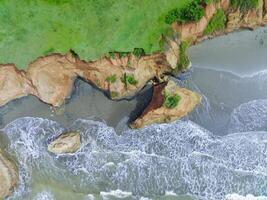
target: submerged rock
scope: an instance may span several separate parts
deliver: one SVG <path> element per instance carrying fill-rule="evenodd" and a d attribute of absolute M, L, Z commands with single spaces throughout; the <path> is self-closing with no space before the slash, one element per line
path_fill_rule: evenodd
<path fill-rule="evenodd" d="M 80 148 L 81 144 L 80 133 L 76 132 L 68 132 L 70 133 L 65 133 L 61 135 L 55 140 L 48 145 L 48 151 L 49 151 L 56 154 L 71 153 L 75 153 Z"/>
<path fill-rule="evenodd" d="M 11 195 L 18 181 L 18 172 L 15 164 L 8 158 L 4 152 L 0 150 L 0 199 L 5 198 Z"/>
<path fill-rule="evenodd" d="M 153 95 L 150 103 L 144 111 L 139 118 L 136 119 L 130 126 L 133 128 L 140 128 L 153 123 L 157 123 L 170 122 L 185 116 L 195 108 L 201 101 L 201 96 L 198 94 L 185 88 L 181 88 L 172 81 L 167 82 L 163 83 L 154 86 L 153 91 Z"/>

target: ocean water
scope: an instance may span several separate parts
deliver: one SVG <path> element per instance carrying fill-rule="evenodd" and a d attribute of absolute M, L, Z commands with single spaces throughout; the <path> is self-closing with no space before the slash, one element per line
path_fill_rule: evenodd
<path fill-rule="evenodd" d="M 126 124 L 136 117 L 148 102 L 151 92 L 149 86 L 145 89 L 135 98 L 129 101 L 114 102 L 109 100 L 99 91 L 78 79 L 76 83 L 71 100 L 67 100 L 63 107 L 54 109 L 42 103 L 34 97 L 26 97 L 12 102 L 0 108 L 0 145 L 8 151 L 18 163 L 20 174 L 19 185 L 10 200 L 31 199 L 35 200 L 102 199 L 156 199 L 160 200 L 171 199 L 190 200 L 194 199 L 205 200 L 237 200 L 241 199 L 258 200 L 265 200 L 267 196 L 267 73 L 267 43 L 266 29 L 258 29 L 257 31 L 236 33 L 205 42 L 190 49 L 192 64 L 192 73 L 184 80 L 174 79 L 177 83 L 200 93 L 203 98 L 202 104 L 188 116 L 169 124 L 161 124 L 148 126 L 142 129 L 132 130 Z M 72 130 L 79 131 L 82 136 L 82 148 L 76 153 L 57 156 L 47 151 L 47 144 L 63 132 Z"/>

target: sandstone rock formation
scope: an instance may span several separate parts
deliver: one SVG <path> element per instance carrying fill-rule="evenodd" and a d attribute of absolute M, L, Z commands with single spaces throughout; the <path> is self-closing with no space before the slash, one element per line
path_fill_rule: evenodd
<path fill-rule="evenodd" d="M 63 104 L 65 99 L 70 97 L 75 79 L 79 77 L 89 82 L 110 95 L 111 99 L 121 99 L 133 96 L 145 86 L 148 81 L 154 78 L 160 79 L 166 73 L 170 73 L 175 68 L 178 61 L 179 53 L 179 41 L 167 39 L 166 42 L 166 52 L 160 53 L 156 53 L 149 55 L 137 55 L 133 53 L 113 53 L 112 56 L 105 56 L 95 61 L 91 61 L 87 62 L 79 59 L 71 50 L 65 55 L 57 54 L 53 54 L 39 58 L 29 64 L 26 72 L 18 70 L 14 65 L 0 65 L 0 106 L 5 104 L 11 100 L 30 94 L 34 95 L 44 102 L 55 106 L 59 106 Z"/>
<path fill-rule="evenodd" d="M 199 38 L 202 38 L 203 36 L 204 31 L 212 17 L 216 13 L 217 9 L 221 9 L 220 8 L 226 11 L 229 8 L 230 0 L 222 0 L 217 3 L 211 3 L 205 7 L 205 14 L 198 22 L 194 22 L 182 24 L 176 23 L 176 22 L 172 24 L 173 29 L 177 32 L 178 32 L 182 41 L 187 40 L 191 41 L 195 41 Z"/>
<path fill-rule="evenodd" d="M 150 55 L 145 55 L 141 57 L 138 57 L 131 53 L 124 56 L 120 56 L 120 53 L 114 53 L 114 57 L 108 57 L 106 56 L 98 60 L 99 61 L 89 62 L 80 61 L 77 65 L 77 74 L 85 80 L 94 84 L 99 88 L 105 91 L 107 91 L 112 99 L 120 99 L 124 98 L 131 97 L 143 88 L 149 80 L 155 77 L 159 77 L 165 73 L 170 72 L 172 68 L 168 62 L 165 54 L 161 53 L 157 53 Z"/>
<path fill-rule="evenodd" d="M 136 119 L 131 125 L 132 128 L 140 128 L 153 123 L 157 123 L 170 122 L 176 120 L 185 116 L 195 108 L 201 101 L 201 96 L 198 94 L 185 88 L 181 88 L 172 81 L 167 82 L 156 85 L 153 88 L 153 96 L 150 103 L 141 115 L 141 116 Z M 165 98 L 165 94 L 172 95 L 178 95 L 180 99 L 177 106 L 172 108 L 169 108 L 164 105 Z"/>
<path fill-rule="evenodd" d="M 1 149 L 0 151 L 0 199 L 6 198 L 7 197 L 11 195 L 18 181 L 18 172 L 16 166 L 6 155 Z"/>
<path fill-rule="evenodd" d="M 243 28 L 248 29 L 253 29 L 259 26 L 267 24 L 267 0 L 259 0 L 259 4 L 257 8 L 248 10 L 241 10 L 239 7 L 235 8 L 230 5 L 230 0 L 220 0 L 220 1 L 208 4 L 205 8 L 205 14 L 198 22 L 184 23 L 186 24 L 173 23 L 172 26 L 175 31 L 180 34 L 182 41 L 189 41 L 193 43 L 198 43 L 205 39 L 231 32 L 235 30 Z M 225 30 L 221 31 L 217 31 L 209 35 L 204 35 L 204 31 L 208 24 L 211 19 L 214 15 L 218 9 L 223 9 L 226 15 L 227 21 Z"/>
<path fill-rule="evenodd" d="M 70 52 L 65 55 L 57 54 L 53 54 L 45 57 L 41 57 L 29 64 L 27 71 L 27 76 L 32 82 L 36 89 L 36 96 L 45 102 L 54 106 L 60 106 L 64 102 L 65 98 L 69 97 L 71 93 L 74 82 L 77 76 L 75 72 L 76 66 L 76 60 Z"/>
<path fill-rule="evenodd" d="M 68 132 L 70 133 L 65 133 L 61 135 L 55 140 L 48 145 L 48 151 L 49 151 L 56 154 L 71 153 L 75 153 L 80 148 L 81 144 L 81 142 L 80 133 L 76 132 Z"/>
<path fill-rule="evenodd" d="M 10 64 L 5 64 L 7 65 L 0 65 L 0 106 L 1 106 L 14 99 L 19 98 L 25 96 L 29 94 L 36 94 L 33 85 L 32 85 L 30 80 L 26 77 L 26 74 L 22 71 L 18 70 L 14 65 Z"/>

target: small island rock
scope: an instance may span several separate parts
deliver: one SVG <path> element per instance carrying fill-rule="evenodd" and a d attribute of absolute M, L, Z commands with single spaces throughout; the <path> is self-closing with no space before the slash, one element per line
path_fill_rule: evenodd
<path fill-rule="evenodd" d="M 57 139 L 51 142 L 48 146 L 48 151 L 49 151 L 56 154 L 70 153 L 74 153 L 80 149 L 81 143 L 80 133 L 76 132 L 68 132 L 70 133 L 65 133 L 60 135 Z"/>
<path fill-rule="evenodd" d="M 133 128 L 141 128 L 148 125 L 155 123 L 159 123 L 170 122 L 181 118 L 185 116 L 195 108 L 201 101 L 201 96 L 198 94 L 185 88 L 179 87 L 173 80 L 168 82 L 164 82 L 153 86 L 153 95 L 151 101 L 139 118 L 136 119 L 130 126 Z M 166 100 L 168 97 L 168 103 Z"/>

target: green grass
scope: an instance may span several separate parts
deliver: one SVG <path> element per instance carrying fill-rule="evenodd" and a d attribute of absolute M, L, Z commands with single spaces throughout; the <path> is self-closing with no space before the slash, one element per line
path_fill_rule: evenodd
<path fill-rule="evenodd" d="M 179 71 L 184 70 L 189 66 L 190 62 L 189 58 L 187 54 L 187 51 L 190 46 L 190 43 L 186 41 L 182 41 L 180 45 L 179 59 L 179 63 L 177 65 L 177 69 L 174 70 L 178 71 L 177 70 Z"/>
<path fill-rule="evenodd" d="M 205 36 L 206 35 L 214 33 L 216 31 L 221 31 L 225 29 L 226 19 L 227 21 L 226 17 L 227 18 L 223 10 L 222 9 L 218 9 L 214 16 L 213 16 L 209 22 L 209 23 L 204 31 Z"/>
<path fill-rule="evenodd" d="M 27 64 L 39 56 L 55 52 L 65 53 L 70 48 L 77 52 L 80 57 L 87 60 L 96 59 L 107 52 L 114 51 L 119 51 L 126 52 L 131 51 L 136 47 L 144 48 L 145 52 L 149 53 L 160 49 L 159 44 L 160 35 L 165 32 L 168 26 L 164 21 L 168 11 L 174 8 L 180 8 L 193 0 L 0 0 L 0 63 L 14 63 L 21 68 L 25 68 Z"/>

